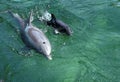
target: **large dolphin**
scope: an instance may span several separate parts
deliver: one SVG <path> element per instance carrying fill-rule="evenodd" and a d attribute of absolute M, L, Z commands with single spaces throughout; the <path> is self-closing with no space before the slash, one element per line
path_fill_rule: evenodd
<path fill-rule="evenodd" d="M 20 26 L 19 30 L 20 30 L 21 37 L 23 41 L 26 45 L 28 47 L 32 48 L 36 50 L 40 53 L 44 54 L 49 60 L 52 60 L 52 57 L 50 53 L 51 53 L 51 45 L 48 39 L 45 35 L 41 30 L 34 26 L 33 25 L 31 22 L 33 21 L 33 18 L 32 13 L 34 12 L 31 11 L 28 21 L 23 20 L 18 14 L 13 13 L 10 11 L 7 12 L 17 21 Z"/>

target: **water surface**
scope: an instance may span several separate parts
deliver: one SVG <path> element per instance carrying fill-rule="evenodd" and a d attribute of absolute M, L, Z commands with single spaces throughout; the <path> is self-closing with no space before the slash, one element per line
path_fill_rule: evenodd
<path fill-rule="evenodd" d="M 120 0 L 1 0 L 0 3 L 0 81 L 5 82 L 119 82 L 120 80 L 120 4 Z M 35 10 L 34 11 L 34 16 L 35 20 L 34 20 L 33 24 L 44 31 L 49 30 L 45 34 L 49 39 L 51 43 L 52 47 L 52 52 L 53 60 L 51 61 L 48 60 L 43 56 L 31 49 L 30 53 L 34 56 L 23 56 L 20 54 L 21 50 L 25 45 L 22 41 L 20 37 L 19 32 L 17 32 L 15 28 L 19 26 L 12 19 L 5 11 L 10 10 L 14 12 L 19 14 L 22 18 L 27 19 L 28 16 L 31 9 Z M 36 20 L 37 15 L 41 15 L 41 13 L 46 10 L 55 14 L 57 18 L 62 20 L 70 26 L 73 31 L 73 36 L 62 35 L 64 34 L 54 35 L 53 30 L 48 26 Z"/>

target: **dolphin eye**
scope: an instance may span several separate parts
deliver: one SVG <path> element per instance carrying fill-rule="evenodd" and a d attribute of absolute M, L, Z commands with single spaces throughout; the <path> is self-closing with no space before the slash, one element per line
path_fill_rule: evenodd
<path fill-rule="evenodd" d="M 45 44 L 45 42 L 42 43 Z"/>

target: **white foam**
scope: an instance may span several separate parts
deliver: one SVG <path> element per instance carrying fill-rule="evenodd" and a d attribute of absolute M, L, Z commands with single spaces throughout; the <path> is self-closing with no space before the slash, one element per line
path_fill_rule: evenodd
<path fill-rule="evenodd" d="M 42 17 L 39 17 L 39 20 L 44 21 L 42 20 L 46 21 L 50 21 L 52 19 L 51 14 L 47 11 L 44 12 Z"/>

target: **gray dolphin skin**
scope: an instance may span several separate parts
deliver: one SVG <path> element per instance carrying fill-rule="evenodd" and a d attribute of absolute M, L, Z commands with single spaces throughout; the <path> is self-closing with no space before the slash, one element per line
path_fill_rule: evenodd
<path fill-rule="evenodd" d="M 52 57 L 50 53 L 51 53 L 51 45 L 48 39 L 45 35 L 41 30 L 34 26 L 33 26 L 31 22 L 33 21 L 32 12 L 32 10 L 29 17 L 29 20 L 28 21 L 24 21 L 18 14 L 13 13 L 10 11 L 7 12 L 18 22 L 20 26 L 19 30 L 20 30 L 21 37 L 23 41 L 26 45 L 27 46 L 34 49 L 40 53 L 41 53 L 46 56 L 49 60 L 52 60 Z"/>

